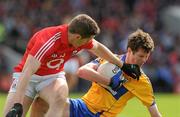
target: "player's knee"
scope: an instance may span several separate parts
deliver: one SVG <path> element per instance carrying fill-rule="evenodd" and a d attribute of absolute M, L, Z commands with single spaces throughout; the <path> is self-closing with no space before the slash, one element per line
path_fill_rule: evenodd
<path fill-rule="evenodd" d="M 58 106 L 63 105 L 65 105 L 67 97 L 68 96 L 60 95 L 60 94 L 56 96 L 54 100 L 54 104 Z"/>
<path fill-rule="evenodd" d="M 48 106 L 48 105 L 45 101 L 38 97 L 39 98 L 36 98 L 33 102 L 32 106 L 31 107 L 31 111 L 30 116 L 33 117 L 43 117 L 47 111 L 49 107 Z"/>
<path fill-rule="evenodd" d="M 59 88 L 59 89 L 56 94 L 55 98 L 54 102 L 55 100 L 55 104 L 59 104 L 57 105 L 61 104 L 65 104 L 66 100 L 68 96 L 68 88 L 66 84 L 65 85 L 61 85 Z"/>

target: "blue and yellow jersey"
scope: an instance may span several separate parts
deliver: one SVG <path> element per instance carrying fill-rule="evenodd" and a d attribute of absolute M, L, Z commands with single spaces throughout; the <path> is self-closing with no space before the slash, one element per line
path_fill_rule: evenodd
<path fill-rule="evenodd" d="M 129 79 L 128 80 L 127 82 L 123 84 L 123 86 L 116 91 L 111 90 L 113 89 L 108 88 L 108 89 L 103 87 L 97 83 L 92 83 L 92 85 L 90 89 L 88 91 L 82 98 L 82 99 L 90 111 L 94 113 L 100 113 L 100 117 L 114 117 L 119 113 L 120 113 L 125 106 L 128 100 L 134 97 L 137 97 L 145 106 L 149 107 L 154 104 L 154 98 L 152 86 L 150 82 L 148 77 L 142 72 L 139 81 L 136 80 L 132 78 L 129 78 L 128 76 L 124 74 L 125 78 Z M 97 59 L 93 62 L 97 64 L 101 64 L 105 61 L 101 59 Z M 122 61 L 125 60 L 125 56 L 124 54 L 121 58 Z"/>

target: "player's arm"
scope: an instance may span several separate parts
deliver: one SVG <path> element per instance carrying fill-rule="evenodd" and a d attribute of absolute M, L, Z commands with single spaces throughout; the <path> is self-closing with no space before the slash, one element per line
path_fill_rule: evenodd
<path fill-rule="evenodd" d="M 77 75 L 82 78 L 90 81 L 99 83 L 105 85 L 110 86 L 113 90 L 117 90 L 122 84 L 123 82 L 124 81 L 120 79 L 119 74 L 120 73 L 118 73 L 111 78 L 109 78 L 105 77 L 98 72 L 97 71 L 98 66 L 99 68 L 99 64 L 96 64 L 99 62 L 97 58 L 96 60 L 92 61 L 92 62 L 85 65 L 79 68 L 77 72 Z"/>
<path fill-rule="evenodd" d="M 97 56 L 107 60 L 108 61 L 119 66 L 120 68 L 124 65 L 123 64 L 119 59 L 119 58 L 114 55 L 107 47 L 95 40 L 93 40 L 93 47 L 90 51 L 93 53 Z"/>
<path fill-rule="evenodd" d="M 28 55 L 28 56 L 22 71 L 22 76 L 21 76 L 19 81 L 20 81 L 18 84 L 16 94 L 17 95 L 16 98 L 17 98 L 16 101 L 20 103 L 23 103 L 23 100 L 26 88 L 29 81 L 32 75 L 37 71 L 40 66 L 40 62 L 31 55 Z"/>
<path fill-rule="evenodd" d="M 121 68 L 123 72 L 135 79 L 139 79 L 139 78 L 141 74 L 139 66 L 134 64 L 129 64 L 123 63 L 123 62 L 119 60 L 119 58 L 114 55 L 109 49 L 102 44 L 95 40 L 93 40 L 93 45 L 94 45 L 92 49 L 90 51 L 96 55 L 97 56 L 103 58 L 112 63 L 117 65 Z"/>
<path fill-rule="evenodd" d="M 17 111 L 21 112 L 22 110 L 23 99 L 24 97 L 26 88 L 31 77 L 38 69 L 40 66 L 40 62 L 31 55 L 28 55 L 27 59 L 23 68 L 22 74 L 19 81 L 17 85 L 17 90 L 16 90 L 14 106 L 13 106 L 7 115 L 9 117 L 8 114 L 11 116 L 13 116 L 13 114 L 16 114 L 15 115 L 19 112 Z M 12 113 L 13 112 L 14 110 L 14 113 Z"/>
<path fill-rule="evenodd" d="M 151 117 L 162 117 L 162 115 L 160 113 L 156 104 L 153 105 L 148 108 L 149 114 L 150 112 Z"/>
<path fill-rule="evenodd" d="M 98 65 L 92 62 L 89 63 L 80 67 L 77 72 L 77 75 L 82 78 L 93 82 L 97 82 L 105 85 L 109 85 L 111 80 L 110 79 L 103 76 L 96 71 L 98 67 Z"/>

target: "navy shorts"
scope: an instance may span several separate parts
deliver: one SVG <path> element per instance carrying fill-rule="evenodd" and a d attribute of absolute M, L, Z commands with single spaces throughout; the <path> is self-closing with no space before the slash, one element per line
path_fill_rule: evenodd
<path fill-rule="evenodd" d="M 100 113 L 95 113 L 97 114 L 92 113 L 87 107 L 85 103 L 84 103 L 82 99 L 69 99 L 70 103 L 70 117 L 100 117 Z"/>

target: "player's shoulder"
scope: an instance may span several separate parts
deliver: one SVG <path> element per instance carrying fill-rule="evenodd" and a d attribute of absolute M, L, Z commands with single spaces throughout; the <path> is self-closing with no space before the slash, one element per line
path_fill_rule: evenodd
<path fill-rule="evenodd" d="M 48 34 L 54 34 L 60 32 L 61 34 L 62 28 L 61 30 L 61 25 L 59 26 L 53 26 L 44 28 L 38 32 Z"/>
<path fill-rule="evenodd" d="M 140 75 L 141 78 L 139 79 L 148 79 L 149 81 L 149 78 L 147 74 L 142 70 L 144 69 L 140 69 L 141 71 L 141 77 Z"/>
<path fill-rule="evenodd" d="M 52 34 L 61 33 L 67 30 L 67 26 L 65 23 L 64 25 L 52 26 L 46 27 L 38 31 L 37 34 Z"/>
<path fill-rule="evenodd" d="M 141 71 L 142 76 L 143 76 L 147 78 L 149 78 L 143 70 L 142 68 Z"/>
<path fill-rule="evenodd" d="M 65 31 L 62 29 L 66 27 L 62 25 L 58 25 L 60 26 L 53 26 L 44 28 L 38 31 L 34 34 L 32 38 L 38 38 L 39 42 L 42 38 L 44 42 L 44 40 L 50 40 L 48 39 L 54 38 L 56 40 L 60 37 L 61 37 L 63 31 Z"/>

